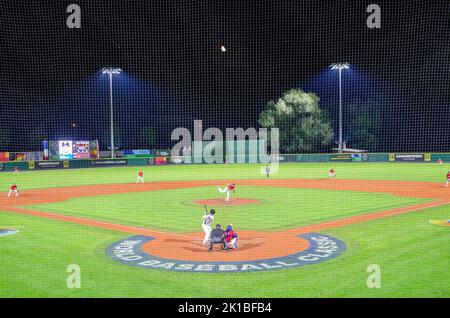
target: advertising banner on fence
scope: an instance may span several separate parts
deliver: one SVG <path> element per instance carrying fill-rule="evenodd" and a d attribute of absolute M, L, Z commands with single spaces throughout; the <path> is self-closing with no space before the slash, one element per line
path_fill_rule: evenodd
<path fill-rule="evenodd" d="M 352 161 L 352 155 L 350 154 L 332 154 L 329 159 L 333 162 L 334 161 L 344 161 L 342 162 L 348 161 Z"/>
<path fill-rule="evenodd" d="M 355 162 L 368 161 L 369 159 L 369 155 L 367 154 L 351 154 L 351 161 Z"/>
<path fill-rule="evenodd" d="M 9 152 L 0 152 L 0 162 L 5 162 L 9 161 L 9 156 L 10 156 Z"/>
<path fill-rule="evenodd" d="M 389 154 L 389 161 L 402 162 L 421 162 L 425 161 L 425 157 L 424 154 Z"/>
<path fill-rule="evenodd" d="M 171 158 L 165 157 L 157 157 L 153 158 L 149 158 L 147 161 L 147 164 L 150 165 L 162 165 L 172 163 L 170 159 Z"/>
<path fill-rule="evenodd" d="M 43 160 L 49 160 L 49 142 L 45 140 L 46 141 L 42 141 L 43 150 L 44 154 L 43 156 Z"/>
<path fill-rule="evenodd" d="M 91 166 L 116 166 L 127 165 L 127 160 L 125 159 L 112 159 L 108 160 L 94 160 L 90 161 Z"/>
<path fill-rule="evenodd" d="M 99 159 L 100 157 L 99 145 L 98 140 L 91 140 L 89 144 L 89 148 L 90 158 L 93 159 Z"/>
<path fill-rule="evenodd" d="M 35 161 L 34 164 L 34 169 L 54 169 L 63 168 L 63 161 Z"/>

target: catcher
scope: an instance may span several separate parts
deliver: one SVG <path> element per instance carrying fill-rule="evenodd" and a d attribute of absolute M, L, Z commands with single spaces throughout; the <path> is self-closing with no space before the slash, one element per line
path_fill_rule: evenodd
<path fill-rule="evenodd" d="M 225 238 L 226 242 L 228 248 L 237 249 L 237 243 L 238 237 L 237 233 L 233 230 L 233 225 L 231 224 L 229 225 L 228 225 L 224 234 L 225 234 Z"/>

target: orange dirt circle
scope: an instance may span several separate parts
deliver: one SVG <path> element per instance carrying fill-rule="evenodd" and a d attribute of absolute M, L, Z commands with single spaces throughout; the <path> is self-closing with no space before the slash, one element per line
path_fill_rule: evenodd
<path fill-rule="evenodd" d="M 222 262 L 237 261 L 251 261 L 282 257 L 298 253 L 305 250 L 309 247 L 309 243 L 306 239 L 293 235 L 287 235 L 282 232 L 274 233 L 268 233 L 249 231 L 239 231 L 238 248 L 237 250 L 230 249 L 229 253 L 222 252 L 218 243 L 214 248 L 214 252 L 208 252 L 208 247 L 202 245 L 203 233 L 190 233 L 188 237 L 176 238 L 163 237 L 159 236 L 154 240 L 148 242 L 143 245 L 142 251 L 151 255 L 165 259 L 172 259 L 188 261 Z"/>
<path fill-rule="evenodd" d="M 232 198 L 228 201 L 227 201 L 223 198 L 215 198 L 211 199 L 204 199 L 192 201 L 197 205 L 218 206 L 237 206 L 253 204 L 259 204 L 262 202 L 261 201 L 257 199 L 239 198 Z"/>

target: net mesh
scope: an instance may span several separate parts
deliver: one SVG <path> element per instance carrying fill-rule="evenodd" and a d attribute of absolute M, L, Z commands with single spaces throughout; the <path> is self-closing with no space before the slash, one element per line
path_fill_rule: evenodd
<path fill-rule="evenodd" d="M 331 127 L 332 135 L 324 134 L 308 139 L 301 114 L 274 125 L 290 136 L 282 145 L 282 152 L 331 152 L 339 140 L 339 73 L 328 68 L 331 63 L 350 62 L 350 69 L 342 71 L 342 139 L 348 147 L 370 151 L 448 151 L 450 129 L 448 123 L 450 78 L 448 1 L 376 1 L 381 9 L 381 28 L 368 28 L 367 1 L 136 1 L 75 1 L 80 9 L 81 28 L 68 28 L 66 23 L 71 14 L 65 1 L 0 1 L 0 105 L 2 116 L 0 124 L 0 151 L 39 151 L 43 140 L 99 140 L 101 150 L 107 150 L 110 145 L 110 101 L 108 75 L 101 72 L 103 67 L 119 67 L 123 72 L 113 76 L 114 141 L 118 149 L 170 148 L 174 143 L 170 138 L 171 131 L 178 127 L 193 128 L 194 119 L 203 120 L 203 127 L 236 128 L 261 127 L 260 115 L 271 103 L 278 106 L 284 92 L 294 88 L 318 95 L 321 113 L 320 122 Z M 319 133 L 322 128 L 312 125 L 309 129 Z"/>

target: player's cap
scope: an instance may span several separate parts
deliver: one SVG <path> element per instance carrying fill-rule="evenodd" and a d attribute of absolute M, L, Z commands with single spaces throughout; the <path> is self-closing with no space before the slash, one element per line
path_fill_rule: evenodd
<path fill-rule="evenodd" d="M 221 225 L 220 224 L 216 224 L 216 228 L 219 229 L 221 228 Z"/>
<path fill-rule="evenodd" d="M 210 214 L 215 214 L 215 209 L 210 209 Z"/>

